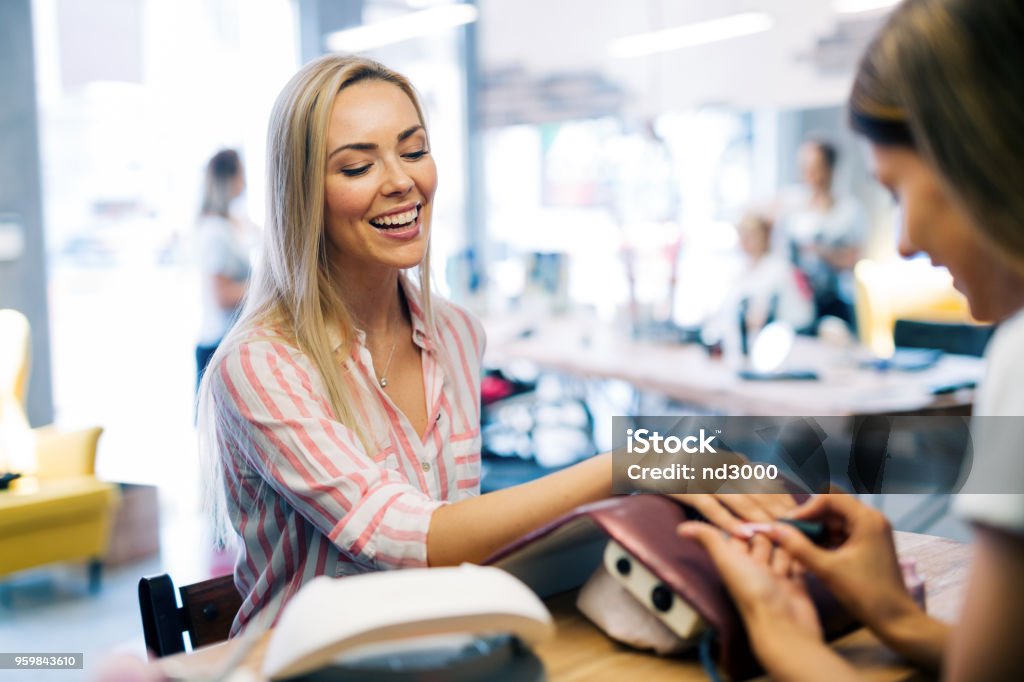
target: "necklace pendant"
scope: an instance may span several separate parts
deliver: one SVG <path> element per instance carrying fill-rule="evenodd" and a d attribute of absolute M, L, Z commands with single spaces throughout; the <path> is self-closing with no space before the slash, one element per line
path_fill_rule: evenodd
<path fill-rule="evenodd" d="M 387 387 L 388 383 L 388 381 L 386 377 L 381 377 L 379 381 L 381 387 L 383 388 Z"/>

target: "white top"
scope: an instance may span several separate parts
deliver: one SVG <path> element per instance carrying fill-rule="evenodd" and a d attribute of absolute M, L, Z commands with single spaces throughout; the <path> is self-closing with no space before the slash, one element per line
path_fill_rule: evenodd
<path fill-rule="evenodd" d="M 814 304 L 811 292 L 802 277 L 790 263 L 779 256 L 767 255 L 743 269 L 731 286 L 718 313 L 711 322 L 711 336 L 726 336 L 734 331 L 738 333 L 741 306 L 746 302 L 748 315 L 766 320 L 770 314 L 773 320 L 787 323 L 797 330 L 807 327 L 814 319 Z"/>
<path fill-rule="evenodd" d="M 217 302 L 213 276 L 222 275 L 236 282 L 246 281 L 250 275 L 250 245 L 244 232 L 231 221 L 220 216 L 204 215 L 199 218 L 197 226 L 198 238 L 198 262 L 201 275 L 201 291 L 202 313 L 198 341 L 199 345 L 215 345 L 223 338 L 236 317 L 237 309 L 223 309 Z"/>
<path fill-rule="evenodd" d="M 838 273 L 821 258 L 808 252 L 803 248 L 813 244 L 830 249 L 836 249 L 863 245 L 867 239 L 868 223 L 865 211 L 857 200 L 848 196 L 836 197 L 831 208 L 826 213 L 809 206 L 810 196 L 805 190 L 801 195 L 785 203 L 789 204 L 783 211 L 773 242 L 779 253 L 793 256 L 795 264 L 807 275 L 815 292 L 835 291 L 843 300 L 852 300 L 852 283 L 848 273 Z"/>
<path fill-rule="evenodd" d="M 972 471 L 964 488 L 965 493 L 978 490 L 979 494 L 960 494 L 954 507 L 958 513 L 972 521 L 1024 534 L 1024 494 L 981 494 L 993 489 L 993 481 L 1004 481 L 1011 485 L 1024 487 L 1024 364 L 1019 356 L 1024 344 L 1024 309 L 1001 324 L 992 339 L 986 352 L 986 376 L 978 390 L 974 411 L 976 417 L 1002 417 L 997 419 L 973 420 L 971 432 L 975 442 Z"/>

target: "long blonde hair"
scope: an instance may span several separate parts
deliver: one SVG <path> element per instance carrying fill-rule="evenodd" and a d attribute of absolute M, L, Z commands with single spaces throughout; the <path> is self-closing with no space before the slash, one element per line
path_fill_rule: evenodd
<path fill-rule="evenodd" d="M 940 173 L 949 191 L 961 201 L 977 226 L 1017 269 L 1024 273 L 1024 195 L 1019 184 L 1024 172 L 1024 68 L 1020 43 L 1024 34 L 1024 5 L 1018 0 L 905 0 L 893 13 L 865 53 L 858 68 L 848 105 L 853 128 L 875 143 L 911 146 Z"/>
<path fill-rule="evenodd" d="M 257 268 L 239 320 L 221 343 L 206 371 L 200 387 L 198 413 L 200 455 L 203 460 L 205 497 L 215 522 L 215 535 L 220 541 L 227 537 L 224 473 L 220 441 L 234 429 L 228 415 L 222 414 L 211 394 L 210 378 L 217 372 L 223 356 L 256 328 L 300 350 L 315 367 L 327 392 L 328 403 L 338 421 L 352 429 L 368 448 L 371 444 L 354 411 L 353 387 L 341 377 L 341 358 L 348 356 L 356 336 L 355 322 L 331 273 L 334 266 L 327 257 L 324 216 L 327 133 L 331 111 L 338 93 L 359 82 L 375 80 L 393 83 L 409 97 L 425 129 L 426 123 L 416 91 L 405 77 L 370 59 L 327 54 L 304 65 L 283 88 L 273 107 L 268 130 L 267 187 L 268 206 L 261 263 Z M 430 294 L 429 247 L 419 269 L 419 283 L 428 329 L 435 329 Z M 329 325 L 339 331 L 343 345 L 336 355 L 330 342 Z"/>

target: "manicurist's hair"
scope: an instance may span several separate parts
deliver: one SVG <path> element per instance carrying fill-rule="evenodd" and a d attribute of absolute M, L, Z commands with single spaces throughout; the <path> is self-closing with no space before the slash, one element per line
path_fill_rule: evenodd
<path fill-rule="evenodd" d="M 1020 185 L 1024 172 L 1024 51 L 1024 4 L 1018 0 L 905 0 L 892 14 L 861 60 L 848 104 L 852 127 L 877 144 L 911 146 L 941 174 L 949 190 L 961 201 L 978 228 L 1024 271 L 1024 195 Z"/>

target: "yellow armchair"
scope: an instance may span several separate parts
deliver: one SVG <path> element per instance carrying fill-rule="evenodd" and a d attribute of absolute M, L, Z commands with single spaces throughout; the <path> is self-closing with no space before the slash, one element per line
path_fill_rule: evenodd
<path fill-rule="evenodd" d="M 111 528 L 118 497 L 116 485 L 96 480 L 94 475 L 96 451 L 102 429 L 97 427 L 74 431 L 62 431 L 50 426 L 29 431 L 24 409 L 29 363 L 29 326 L 23 314 L 12 310 L 0 310 L 0 431 L 0 445 L 8 449 L 0 454 L 0 471 L 10 468 L 27 475 L 13 483 L 10 490 L 0 491 L 0 578 L 21 570 L 62 561 L 89 561 L 91 588 L 99 586 L 101 559 L 109 545 Z M 29 448 L 30 452 L 12 452 L 15 446 Z"/>
<path fill-rule="evenodd" d="M 891 357 L 895 349 L 893 334 L 896 321 L 900 319 L 937 322 L 970 324 L 974 322 L 970 315 L 966 300 L 952 285 L 952 279 L 947 272 L 920 261 L 891 260 L 885 262 L 862 260 L 854 268 L 855 304 L 858 332 L 862 343 L 879 357 Z"/>

